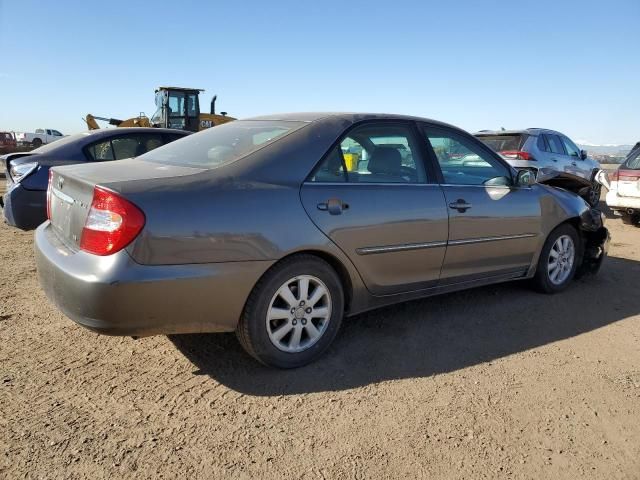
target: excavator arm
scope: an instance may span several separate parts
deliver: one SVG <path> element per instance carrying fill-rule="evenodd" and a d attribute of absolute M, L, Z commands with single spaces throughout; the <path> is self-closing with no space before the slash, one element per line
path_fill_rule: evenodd
<path fill-rule="evenodd" d="M 118 127 L 152 127 L 151 123 L 148 117 L 142 113 L 138 117 L 134 117 L 124 120 L 96 116 L 89 114 L 84 118 L 89 130 L 99 129 L 100 127 L 97 122 L 98 120 L 106 122 L 111 125 Z"/>

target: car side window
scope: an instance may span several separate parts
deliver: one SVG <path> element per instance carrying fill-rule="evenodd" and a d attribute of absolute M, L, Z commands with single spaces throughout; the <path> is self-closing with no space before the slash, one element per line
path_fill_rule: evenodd
<path fill-rule="evenodd" d="M 550 152 L 550 149 L 545 136 L 544 134 L 540 134 L 538 137 L 537 142 L 537 148 L 541 151 L 546 152 Z"/>
<path fill-rule="evenodd" d="M 568 155 L 577 158 L 575 159 L 580 159 L 580 152 L 576 145 L 569 139 L 566 137 L 562 136 L 561 138 L 565 148 Z"/>
<path fill-rule="evenodd" d="M 162 145 L 162 137 L 158 134 L 138 134 L 115 138 L 111 139 L 114 155 L 116 160 L 140 156 L 149 151 Z"/>
<path fill-rule="evenodd" d="M 64 136 L 60 132 L 56 130 L 52 130 L 52 134 L 55 136 Z"/>
<path fill-rule="evenodd" d="M 483 185 L 487 184 L 500 185 L 509 185 L 511 181 L 511 173 L 509 169 L 477 145 L 457 133 L 436 129 L 431 129 L 427 127 L 425 133 L 428 141 L 436 157 L 444 178 L 444 183 L 454 185 Z"/>
<path fill-rule="evenodd" d="M 114 155 L 110 139 L 109 139 L 94 143 L 85 148 L 86 155 L 88 156 L 90 160 L 97 161 L 103 161 L 114 160 Z"/>
<path fill-rule="evenodd" d="M 170 134 L 164 134 L 164 144 L 166 144 L 170 143 L 174 141 L 185 137 L 185 135 L 169 133 Z"/>
<path fill-rule="evenodd" d="M 419 146 L 409 125 L 379 122 L 373 122 L 356 127 L 352 130 L 328 153 L 310 181 L 323 182 L 347 181 L 351 183 L 426 183 L 426 176 L 424 168 L 419 152 Z"/>
<path fill-rule="evenodd" d="M 562 142 L 558 136 L 550 134 L 545 135 L 552 153 L 560 154 L 564 155 L 565 153 Z"/>

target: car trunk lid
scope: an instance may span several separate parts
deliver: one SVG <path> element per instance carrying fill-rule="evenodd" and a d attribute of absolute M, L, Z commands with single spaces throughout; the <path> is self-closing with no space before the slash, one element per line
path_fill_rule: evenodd
<path fill-rule="evenodd" d="M 142 182 L 150 190 L 158 180 L 197 174 L 203 170 L 195 168 L 165 165 L 133 159 L 119 161 L 58 167 L 51 170 L 49 189 L 49 212 L 51 225 L 59 238 L 68 245 L 79 248 L 82 232 L 92 203 L 95 187 L 99 186 L 118 193 L 126 198 L 127 186 L 133 183 L 139 189 Z"/>
<path fill-rule="evenodd" d="M 640 170 L 620 169 L 617 173 L 617 191 L 619 196 L 626 197 L 640 197 Z"/>

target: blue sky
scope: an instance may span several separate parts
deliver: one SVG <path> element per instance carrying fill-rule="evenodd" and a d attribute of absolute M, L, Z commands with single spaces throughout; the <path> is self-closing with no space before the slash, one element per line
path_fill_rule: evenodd
<path fill-rule="evenodd" d="M 640 140 L 640 1 L 463 1 L 435 2 L 398 0 L 391 2 L 363 1 L 207 1 L 155 2 L 115 1 L 111 2 L 0 0 L 0 129 L 27 130 L 48 126 L 70 134 L 82 130 L 85 113 L 123 118 L 154 111 L 153 89 L 162 84 L 205 88 L 204 108 L 214 93 L 218 93 L 218 107 L 237 117 L 287 111 L 376 111 L 413 114 L 449 122 L 466 129 L 544 127 L 561 130 L 575 139 L 596 143 L 631 143 Z"/>

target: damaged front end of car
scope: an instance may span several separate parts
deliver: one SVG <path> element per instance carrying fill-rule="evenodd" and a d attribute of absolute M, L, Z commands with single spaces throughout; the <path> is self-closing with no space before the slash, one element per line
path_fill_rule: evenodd
<path fill-rule="evenodd" d="M 554 187 L 554 189 L 565 192 L 564 197 L 567 202 L 568 215 L 576 219 L 574 225 L 582 236 L 583 245 L 581 262 L 576 271 L 576 277 L 598 273 L 607 254 L 610 237 L 609 231 L 605 226 L 605 216 L 598 208 L 591 206 L 586 199 L 585 190 L 591 187 L 587 180 L 579 178 L 551 169 L 540 169 L 537 174 L 537 183 Z M 598 174 L 595 180 L 599 182 Z M 574 195 L 567 196 L 568 192 Z"/>
<path fill-rule="evenodd" d="M 582 261 L 576 272 L 578 277 L 590 274 L 594 274 L 598 273 L 607 254 L 610 240 L 610 235 L 608 230 L 604 225 L 604 214 L 599 210 L 595 208 L 591 208 L 584 211 L 580 218 L 580 232 L 583 238 L 583 250 Z"/>

